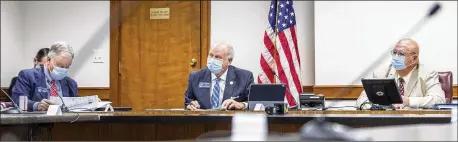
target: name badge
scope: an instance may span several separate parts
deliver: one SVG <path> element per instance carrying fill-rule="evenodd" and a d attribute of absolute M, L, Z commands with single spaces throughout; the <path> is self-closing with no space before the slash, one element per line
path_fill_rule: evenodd
<path fill-rule="evenodd" d="M 41 87 L 37 87 L 38 92 L 43 93 L 47 93 L 48 91 L 48 89 L 46 88 Z"/>
<path fill-rule="evenodd" d="M 207 82 L 200 82 L 199 84 L 199 88 L 210 88 L 211 84 Z"/>

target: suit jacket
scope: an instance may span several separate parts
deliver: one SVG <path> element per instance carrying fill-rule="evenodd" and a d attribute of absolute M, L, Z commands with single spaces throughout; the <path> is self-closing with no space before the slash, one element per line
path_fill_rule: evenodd
<path fill-rule="evenodd" d="M 19 96 L 28 96 L 28 102 L 27 106 L 28 111 L 33 111 L 33 105 L 35 102 L 39 102 L 43 99 L 48 99 L 49 89 L 47 89 L 46 78 L 44 71 L 44 67 L 39 68 L 26 69 L 19 72 L 17 80 L 13 88 L 12 95 L 13 100 L 17 103 L 19 103 Z M 78 95 L 77 84 L 74 80 L 69 77 L 65 77 L 65 78 L 59 81 L 61 88 L 63 97 L 77 97 Z"/>
<path fill-rule="evenodd" d="M 409 97 L 410 108 L 432 108 L 436 104 L 445 103 L 445 94 L 441 87 L 439 80 L 438 73 L 435 71 L 427 69 L 424 65 L 420 64 L 412 70 L 412 73 L 408 83 L 405 86 L 404 96 Z M 388 66 L 383 67 L 385 68 L 380 69 L 373 73 L 373 78 L 395 78 L 398 76 L 395 69 L 394 69 L 391 64 Z M 360 107 L 362 103 L 368 100 L 366 93 L 363 91 L 357 101 L 356 107 Z"/>
<path fill-rule="evenodd" d="M 201 109 L 212 109 L 210 98 L 210 87 L 206 86 L 202 86 L 202 83 L 208 83 L 212 85 L 211 77 L 211 73 L 208 68 L 204 68 L 199 70 L 191 72 L 189 76 L 188 87 L 185 93 L 185 101 L 184 106 L 186 107 L 192 100 L 197 100 L 199 104 Z M 223 101 L 234 97 L 236 101 L 240 102 L 244 102 L 248 100 L 249 88 L 254 81 L 252 72 L 234 67 L 235 66 L 229 66 L 227 72 L 226 83 L 223 96 Z"/>

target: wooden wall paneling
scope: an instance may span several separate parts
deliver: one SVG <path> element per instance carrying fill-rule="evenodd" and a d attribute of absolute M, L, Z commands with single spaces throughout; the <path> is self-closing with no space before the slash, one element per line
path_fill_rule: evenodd
<path fill-rule="evenodd" d="M 119 101 L 120 106 L 130 106 L 134 108 L 142 108 L 143 100 L 140 95 L 141 91 L 139 86 L 141 82 L 140 68 L 140 52 L 139 48 L 138 36 L 137 32 L 139 27 L 137 18 L 132 15 L 138 15 L 137 8 L 130 5 L 133 3 L 142 3 L 137 1 L 133 2 L 129 1 L 121 1 L 121 20 L 120 41 L 120 64 L 120 70 L 121 74 L 119 77 L 120 86 L 120 90 L 118 95 Z M 131 100 L 137 100 L 137 103 L 132 103 Z"/>
<path fill-rule="evenodd" d="M 357 99 L 363 90 L 362 86 L 358 85 L 342 85 L 324 86 L 319 86 L 317 85 L 313 87 L 313 90 L 315 94 L 322 94 L 326 96 L 326 99 Z"/>
<path fill-rule="evenodd" d="M 453 88 L 453 99 L 458 99 L 458 85 L 454 85 Z"/>
<path fill-rule="evenodd" d="M 313 86 L 303 86 L 303 93 L 313 93 L 314 91 L 313 90 Z"/>
<path fill-rule="evenodd" d="M 332 99 L 330 100 L 337 99 L 347 99 L 354 100 L 358 98 L 363 89 L 362 85 L 315 85 L 313 88 L 313 92 L 316 94 L 322 94 L 326 96 L 326 99 Z M 458 94 L 457 90 L 458 86 L 458 85 L 454 85 L 453 88 L 453 98 L 457 100 Z M 341 94 L 341 96 L 337 96 L 340 94 Z"/>
<path fill-rule="evenodd" d="M 114 141 L 112 140 L 121 141 L 140 141 L 163 140 L 194 140 L 201 135 L 208 132 L 217 131 L 224 131 L 231 132 L 231 124 L 120 124 L 122 123 L 114 124 L 92 123 L 79 123 L 75 124 L 65 123 L 57 123 L 52 130 L 53 137 L 52 141 Z M 273 134 L 298 132 L 298 131 L 302 125 L 292 124 L 268 124 L 269 133 L 275 133 Z"/>
<path fill-rule="evenodd" d="M 79 87 L 78 90 L 78 94 L 80 97 L 85 96 L 98 95 L 98 97 L 102 100 L 107 100 L 111 101 L 110 90 L 110 88 L 106 87 Z"/>
<path fill-rule="evenodd" d="M 110 95 L 110 101 L 112 102 L 112 106 L 119 106 L 119 82 L 119 74 L 120 76 L 119 67 L 119 54 L 120 36 L 121 20 L 122 22 L 121 15 L 121 1 L 117 1 L 111 0 L 110 3 Z"/>
<path fill-rule="evenodd" d="M 210 42 L 211 18 L 211 1 L 207 0 L 201 0 L 201 45 L 200 52 L 201 50 L 200 57 L 200 68 L 205 68 L 207 63 L 207 58 L 210 47 Z"/>
<path fill-rule="evenodd" d="M 343 99 L 354 100 L 358 98 L 362 90 L 362 86 L 351 86 L 347 87 L 339 86 L 304 86 L 303 89 L 304 89 L 304 93 L 309 93 L 324 94 L 326 97 L 326 99 L 334 100 L 337 99 Z M 112 101 L 113 97 L 112 92 L 112 87 L 108 88 L 102 87 L 80 87 L 78 90 L 80 96 L 97 95 L 103 100 L 108 100 Z M 458 96 L 458 86 L 454 84 L 453 89 L 453 97 L 455 100 L 458 99 L 457 94 Z M 346 92 L 343 97 L 337 97 L 337 93 L 341 92 L 344 88 L 348 89 L 350 91 L 346 91 Z M 1 92 L 0 99 L 1 100 L 7 100 L 6 96 L 5 96 Z M 7 92 L 9 88 L 3 88 L 3 90 Z M 352 93 L 347 93 L 350 92 Z"/>

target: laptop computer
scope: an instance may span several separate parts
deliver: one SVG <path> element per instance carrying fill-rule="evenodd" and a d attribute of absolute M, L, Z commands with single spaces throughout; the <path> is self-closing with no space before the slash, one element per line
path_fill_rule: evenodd
<path fill-rule="evenodd" d="M 367 95 L 369 101 L 375 104 L 392 106 L 390 105 L 395 104 L 402 104 L 403 102 L 394 78 L 388 78 L 384 79 L 361 79 L 363 86 L 364 89 Z"/>
<path fill-rule="evenodd" d="M 284 103 L 286 86 L 283 84 L 252 84 L 250 88 L 250 92 L 248 98 L 248 108 L 249 110 L 253 110 L 255 108 L 256 104 L 263 104 L 265 108 L 266 107 L 271 106 L 273 107 L 275 103 Z"/>

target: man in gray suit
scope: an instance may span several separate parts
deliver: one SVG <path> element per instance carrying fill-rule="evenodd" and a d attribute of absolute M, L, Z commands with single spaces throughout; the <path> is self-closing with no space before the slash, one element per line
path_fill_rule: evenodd
<path fill-rule="evenodd" d="M 392 63 L 388 66 L 384 66 L 373 73 L 373 78 L 395 78 L 397 84 L 403 101 L 403 104 L 393 104 L 397 108 L 401 108 L 405 107 L 414 108 L 432 108 L 435 104 L 444 103 L 445 101 L 445 94 L 440 85 L 438 74 L 436 71 L 430 69 L 419 63 L 419 47 L 416 41 L 409 39 L 401 39 L 396 45 L 392 52 Z M 369 109 L 369 105 L 362 106 L 362 104 L 368 100 L 366 93 L 363 91 L 358 99 L 356 103 L 356 107 L 363 107 L 363 109 Z"/>
<path fill-rule="evenodd" d="M 187 110 L 206 109 L 234 109 L 239 110 L 247 108 L 247 100 L 250 86 L 254 81 L 253 74 L 249 71 L 234 67 L 231 64 L 234 57 L 234 50 L 232 45 L 220 42 L 213 45 L 210 50 L 207 61 L 207 67 L 190 73 L 188 83 L 188 87 L 185 93 L 185 100 L 184 105 Z"/>

